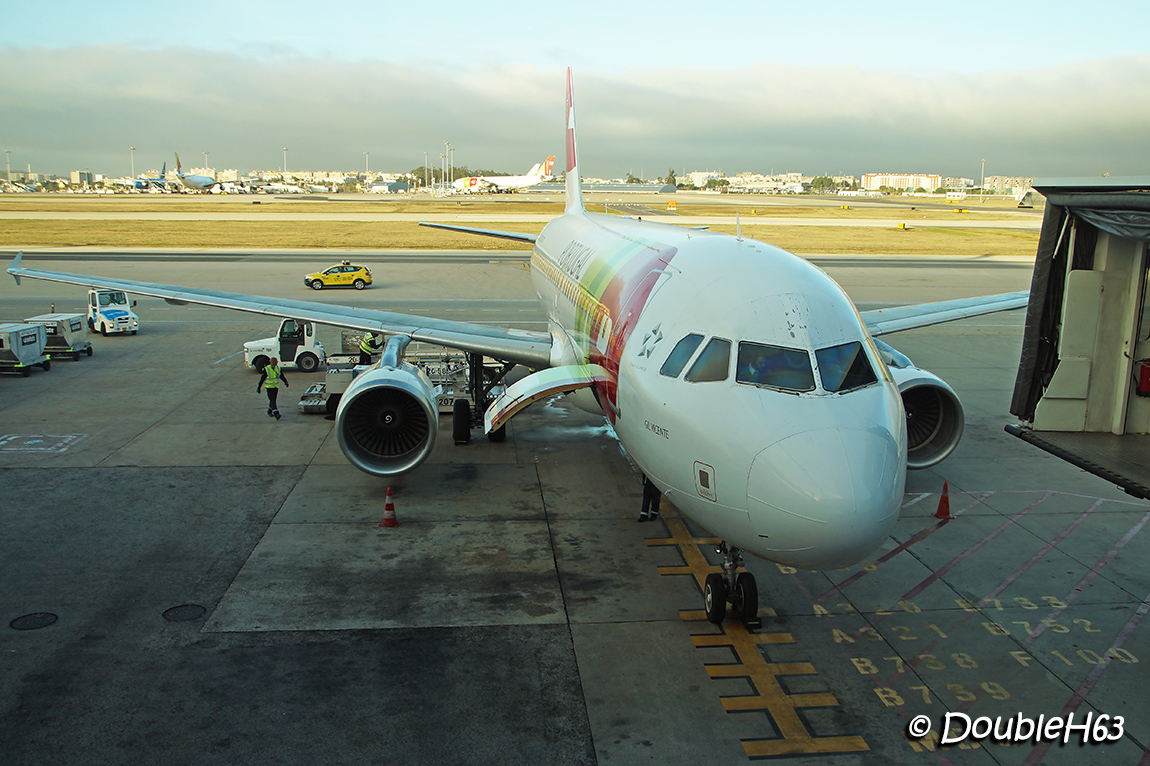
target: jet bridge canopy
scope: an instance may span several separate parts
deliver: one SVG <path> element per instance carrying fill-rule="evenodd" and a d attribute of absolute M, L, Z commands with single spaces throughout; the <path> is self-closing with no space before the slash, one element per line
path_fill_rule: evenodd
<path fill-rule="evenodd" d="M 1020 362 L 1010 411 L 1024 423 L 1006 428 L 1009 432 L 1122 487 L 1129 493 L 1150 500 L 1150 386 L 1138 386 L 1143 363 L 1150 366 L 1150 300 L 1147 247 L 1150 236 L 1150 178 L 1037 179 L 1033 185 L 1047 200 L 1032 281 Z"/>

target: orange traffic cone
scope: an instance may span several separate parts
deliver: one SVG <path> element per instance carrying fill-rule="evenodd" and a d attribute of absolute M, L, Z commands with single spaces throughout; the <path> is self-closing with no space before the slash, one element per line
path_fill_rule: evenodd
<path fill-rule="evenodd" d="M 948 488 L 948 483 L 945 480 L 938 507 L 934 515 L 936 519 L 949 520 L 956 518 L 951 515 L 950 508 Z"/>
<path fill-rule="evenodd" d="M 398 527 L 399 523 L 391 496 L 391 488 L 388 486 L 386 496 L 384 514 L 382 519 L 378 526 L 379 528 L 388 527 Z"/>

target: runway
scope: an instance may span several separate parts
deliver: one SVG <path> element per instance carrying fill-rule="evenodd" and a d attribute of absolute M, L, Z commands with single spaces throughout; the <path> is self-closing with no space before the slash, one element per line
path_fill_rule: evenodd
<path fill-rule="evenodd" d="M 275 329 L 273 319 L 140 298 L 138 337 L 91 337 L 95 356 L 0 381 L 0 654 L 0 731 L 5 763 L 208 763 L 737 764 L 766 756 L 787 764 L 1140 762 L 1150 742 L 1150 719 L 1141 689 L 1150 640 L 1140 617 L 1147 611 L 1150 509 L 1089 475 L 1020 443 L 1003 432 L 1019 351 L 1022 311 L 988 316 L 883 338 L 955 387 L 966 409 L 966 434 L 956 453 L 934 469 L 911 473 L 899 527 L 872 559 L 841 572 L 799 572 L 756 559 L 746 562 L 759 579 L 764 627 L 758 635 L 700 620 L 699 572 L 717 561 L 706 538 L 669 509 L 660 523 L 636 524 L 641 485 L 604 420 L 574 409 L 561 399 L 538 402 L 510 423 L 507 441 L 455 447 L 443 433 L 429 462 L 391 483 L 400 527 L 379 529 L 385 484 L 350 468 L 336 446 L 331 421 L 295 411 L 292 398 L 323 374 L 288 374 L 283 421 L 269 419 L 236 350 Z M 520 253 L 486 253 L 478 260 L 425 251 L 365 254 L 377 281 L 368 291 L 307 291 L 301 275 L 340 256 L 331 252 L 36 252 L 24 262 L 59 270 L 339 303 L 535 329 L 543 323 Z M 1032 265 L 1025 259 L 859 257 L 830 254 L 813 258 L 864 308 L 1027 289 Z M 1122 738 L 1083 748 L 1032 742 L 950 746 L 904 734 L 913 716 L 981 715 L 1052 715 L 1071 709 L 1126 718 Z M 59 284 L 0 282 L 1 321 L 84 308 L 83 290 Z M 945 480 L 956 519 L 942 524 L 933 515 Z M 48 614 L 56 621 L 34 630 L 11 627 L 21 617 Z M 320 328 L 324 344 L 337 344 L 338 329 Z"/>

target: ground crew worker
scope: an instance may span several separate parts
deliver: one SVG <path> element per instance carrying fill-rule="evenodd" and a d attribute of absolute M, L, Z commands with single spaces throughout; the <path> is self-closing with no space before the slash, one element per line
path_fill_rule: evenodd
<path fill-rule="evenodd" d="M 382 340 L 377 341 L 372 333 L 365 333 L 361 339 L 359 346 L 359 365 L 367 365 L 371 364 L 371 356 L 382 347 Z"/>
<path fill-rule="evenodd" d="M 281 416 L 277 406 L 278 389 L 281 382 L 285 386 L 290 386 L 282 372 L 278 358 L 273 357 L 267 366 L 263 368 L 260 379 L 257 385 L 257 393 L 259 393 L 262 387 L 266 389 L 268 400 L 268 408 L 267 413 L 269 417 L 274 416 L 278 421 Z"/>
<path fill-rule="evenodd" d="M 639 522 L 651 521 L 659 518 L 659 513 L 661 493 L 655 485 L 645 476 L 643 478 L 643 493 L 641 511 L 639 518 Z"/>

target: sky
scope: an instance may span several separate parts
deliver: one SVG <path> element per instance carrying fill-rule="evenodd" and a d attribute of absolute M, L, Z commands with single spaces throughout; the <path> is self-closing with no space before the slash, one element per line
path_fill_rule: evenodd
<path fill-rule="evenodd" d="M 572 67 L 583 176 L 618 177 L 630 172 L 648 178 L 699 170 L 861 175 L 867 172 L 933 173 L 971 178 L 987 176 L 1150 176 L 1150 2 L 1080 2 L 893 1 L 751 2 L 576 2 L 408 2 L 347 0 L 323 5 L 285 0 L 209 0 L 193 3 L 40 1 L 8 4 L 0 30 L 0 146 L 14 170 L 61 174 L 82 168 L 114 177 L 157 170 L 179 152 L 184 164 L 221 169 L 276 170 L 287 160 L 288 170 L 401 171 L 438 163 L 449 141 L 457 164 L 521 174 L 551 153 L 562 158 L 565 69 Z"/>

